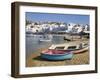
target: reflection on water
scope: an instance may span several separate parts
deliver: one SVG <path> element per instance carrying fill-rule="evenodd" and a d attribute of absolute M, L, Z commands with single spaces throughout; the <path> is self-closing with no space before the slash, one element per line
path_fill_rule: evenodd
<path fill-rule="evenodd" d="M 44 35 L 36 35 L 30 34 L 26 34 L 26 53 L 27 57 L 28 55 L 33 53 L 37 51 L 38 49 L 43 48 L 47 49 L 47 48 L 53 44 L 58 44 L 67 42 L 63 39 L 64 37 L 64 35 L 52 35 L 54 34 L 50 35 L 52 34 Z M 46 41 L 39 41 L 41 40 L 48 40 Z"/>

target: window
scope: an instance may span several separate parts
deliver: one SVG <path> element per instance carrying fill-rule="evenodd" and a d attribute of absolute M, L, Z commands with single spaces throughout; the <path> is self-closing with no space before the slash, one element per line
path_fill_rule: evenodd
<path fill-rule="evenodd" d="M 76 49 L 76 46 L 72 46 L 68 47 L 68 50 L 71 50 Z"/>
<path fill-rule="evenodd" d="M 64 46 L 60 47 L 56 47 L 55 49 L 57 50 L 61 50 L 65 48 Z"/>

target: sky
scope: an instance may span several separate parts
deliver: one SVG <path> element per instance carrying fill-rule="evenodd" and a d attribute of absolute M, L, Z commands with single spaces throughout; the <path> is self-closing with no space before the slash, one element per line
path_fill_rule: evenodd
<path fill-rule="evenodd" d="M 83 24 L 89 24 L 89 22 L 90 16 L 88 15 L 83 15 L 69 14 L 62 14 L 48 13 L 42 13 L 30 12 L 26 12 L 26 14 L 25 15 L 27 20 L 32 21 L 37 21 L 44 22 L 48 21 L 53 22 L 61 22 L 70 23 Z"/>

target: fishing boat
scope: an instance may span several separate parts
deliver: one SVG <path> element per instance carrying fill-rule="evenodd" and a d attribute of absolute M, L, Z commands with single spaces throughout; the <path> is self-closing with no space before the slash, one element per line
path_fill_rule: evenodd
<path fill-rule="evenodd" d="M 50 46 L 52 47 L 49 47 L 48 52 L 49 50 L 52 51 L 57 51 L 70 52 L 70 51 L 74 53 L 80 53 L 88 50 L 89 46 L 88 42 L 81 42 L 77 41 L 79 42 L 75 41 L 73 42 L 72 42 L 61 44 L 54 44 Z"/>
<path fill-rule="evenodd" d="M 88 42 L 81 42 L 77 41 L 79 42 L 75 41 L 73 42 L 72 42 L 61 44 L 55 44 L 48 48 L 50 49 L 47 50 L 54 50 L 59 51 L 57 50 L 61 51 L 70 52 L 71 51 L 73 53 L 80 53 L 88 50 L 89 46 Z"/>
<path fill-rule="evenodd" d="M 56 61 L 63 60 L 68 60 L 72 59 L 73 55 L 73 53 L 71 52 L 58 51 L 52 50 L 46 50 L 41 53 L 41 58 L 48 60 L 52 60 Z"/>

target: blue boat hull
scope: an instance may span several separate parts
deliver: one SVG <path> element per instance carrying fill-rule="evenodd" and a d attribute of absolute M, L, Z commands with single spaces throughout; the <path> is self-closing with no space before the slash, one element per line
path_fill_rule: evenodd
<path fill-rule="evenodd" d="M 60 60 L 67 60 L 72 59 L 73 55 L 73 53 L 71 51 L 70 53 L 60 54 L 43 54 L 42 52 L 41 57 L 42 58 L 48 60 L 57 60 L 55 61 Z"/>

